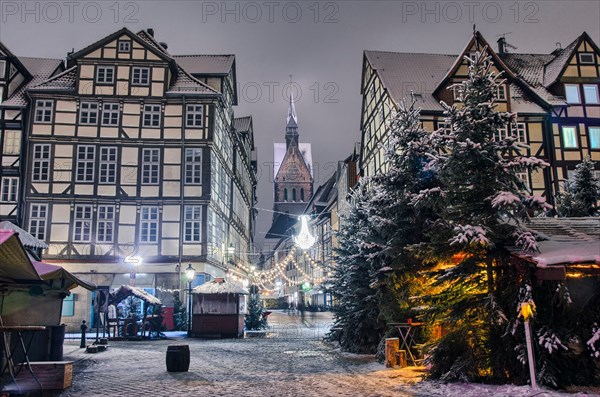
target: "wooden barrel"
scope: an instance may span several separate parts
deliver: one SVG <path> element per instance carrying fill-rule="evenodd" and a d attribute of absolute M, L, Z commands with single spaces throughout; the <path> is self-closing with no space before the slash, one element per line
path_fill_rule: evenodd
<path fill-rule="evenodd" d="M 166 364 L 168 372 L 184 372 L 188 371 L 190 362 L 190 353 L 188 345 L 170 345 L 167 350 L 166 357 Z"/>

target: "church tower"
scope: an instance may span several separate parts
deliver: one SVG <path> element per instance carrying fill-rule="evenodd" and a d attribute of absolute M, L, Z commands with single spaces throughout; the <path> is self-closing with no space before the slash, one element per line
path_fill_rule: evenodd
<path fill-rule="evenodd" d="M 274 210 L 273 223 L 266 237 L 277 239 L 286 235 L 290 227 L 296 223 L 298 215 L 302 214 L 313 193 L 313 177 L 311 143 L 299 143 L 298 120 L 296 113 L 293 95 L 290 95 L 286 124 L 285 143 L 274 143 Z"/>

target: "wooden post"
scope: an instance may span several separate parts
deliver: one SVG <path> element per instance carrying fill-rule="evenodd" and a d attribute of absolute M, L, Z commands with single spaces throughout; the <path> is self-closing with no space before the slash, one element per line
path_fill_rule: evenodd
<path fill-rule="evenodd" d="M 396 354 L 399 350 L 399 338 L 386 338 L 385 355 L 385 365 L 389 368 L 393 367 L 397 365 L 397 354 Z"/>
<path fill-rule="evenodd" d="M 397 360 L 398 364 L 401 368 L 405 368 L 408 366 L 407 361 L 407 354 L 406 350 L 399 350 L 397 353 Z"/>

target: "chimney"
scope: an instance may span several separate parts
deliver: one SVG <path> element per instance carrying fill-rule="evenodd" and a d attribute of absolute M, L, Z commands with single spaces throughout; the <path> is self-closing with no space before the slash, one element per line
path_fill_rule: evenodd
<path fill-rule="evenodd" d="M 506 52 L 506 40 L 504 36 L 502 36 L 497 40 L 498 46 L 498 55 L 504 55 Z"/>
<path fill-rule="evenodd" d="M 163 47 L 164 50 L 167 50 L 168 48 L 168 44 L 165 42 L 160 42 L 159 45 L 160 43 L 161 47 Z"/>
<path fill-rule="evenodd" d="M 148 27 L 147 32 L 150 36 L 154 37 L 154 30 L 153 28 L 149 28 Z"/>

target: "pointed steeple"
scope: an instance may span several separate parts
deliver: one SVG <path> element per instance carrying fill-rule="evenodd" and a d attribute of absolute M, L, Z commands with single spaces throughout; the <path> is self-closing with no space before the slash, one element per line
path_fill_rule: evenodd
<path fill-rule="evenodd" d="M 291 93 L 289 102 L 287 118 L 286 132 L 285 136 L 286 140 L 286 149 L 292 144 L 298 145 L 298 139 L 299 135 L 298 132 L 297 117 L 294 104 L 293 93 Z"/>
<path fill-rule="evenodd" d="M 297 118 L 293 96 L 293 92 L 290 93 L 287 120 L 286 120 L 288 127 L 290 124 L 291 119 L 293 123 L 297 128 Z"/>

